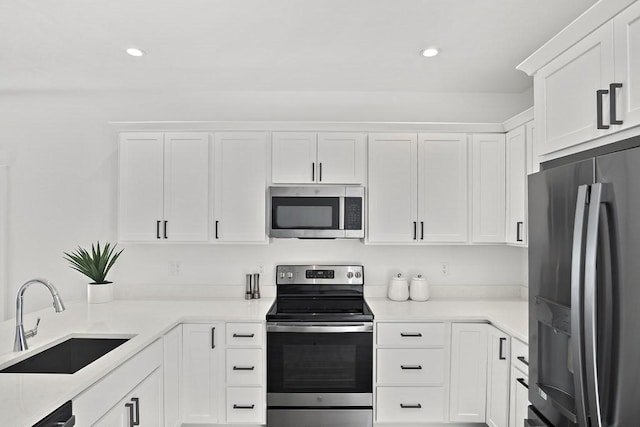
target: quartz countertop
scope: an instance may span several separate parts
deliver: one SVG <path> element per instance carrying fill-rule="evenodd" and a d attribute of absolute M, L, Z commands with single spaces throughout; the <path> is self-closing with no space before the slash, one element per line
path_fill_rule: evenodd
<path fill-rule="evenodd" d="M 28 340 L 29 350 L 18 353 L 12 351 L 15 328 L 15 321 L 11 319 L 0 323 L 0 369 L 17 362 L 67 339 L 76 336 L 131 337 L 129 341 L 74 374 L 0 374 L 0 411 L 4 425 L 29 427 L 67 401 L 74 398 L 100 379 L 180 323 L 189 323 L 221 321 L 265 321 L 266 314 L 273 302 L 273 298 L 247 301 L 237 298 L 219 298 L 210 300 L 192 301 L 150 301 L 118 300 L 104 304 L 88 304 L 84 302 L 69 302 L 65 312 L 57 313 L 50 307 L 24 316 L 25 329 L 32 328 L 37 317 L 43 318 L 37 335 Z M 520 300 L 442 300 L 394 302 L 383 298 L 366 298 L 377 321 L 488 321 L 512 336 L 527 342 L 527 302 Z"/>

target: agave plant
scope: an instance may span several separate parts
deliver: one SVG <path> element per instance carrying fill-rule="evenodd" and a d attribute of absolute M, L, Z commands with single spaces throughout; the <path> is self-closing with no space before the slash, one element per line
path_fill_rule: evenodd
<path fill-rule="evenodd" d="M 111 244 L 107 242 L 102 249 L 98 240 L 96 245 L 92 244 L 90 252 L 79 246 L 74 252 L 70 253 L 64 252 L 65 258 L 70 263 L 70 267 L 78 271 L 92 280 L 92 284 L 100 284 L 111 283 L 106 280 L 107 274 L 118 258 L 123 251 L 115 252 L 116 245 L 111 246 Z"/>

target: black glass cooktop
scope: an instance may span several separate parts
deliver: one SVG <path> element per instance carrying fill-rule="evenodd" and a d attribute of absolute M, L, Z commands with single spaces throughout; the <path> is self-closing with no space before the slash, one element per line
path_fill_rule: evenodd
<path fill-rule="evenodd" d="M 312 321 L 342 322 L 347 321 L 372 321 L 374 316 L 371 310 L 365 300 L 361 298 L 346 299 L 336 298 L 289 298 L 285 299 L 277 299 L 267 314 L 266 321 L 299 321 L 303 322 Z"/>

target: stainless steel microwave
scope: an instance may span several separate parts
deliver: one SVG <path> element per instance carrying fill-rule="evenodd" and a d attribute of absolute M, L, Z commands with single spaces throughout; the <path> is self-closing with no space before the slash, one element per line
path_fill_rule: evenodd
<path fill-rule="evenodd" d="M 364 238 L 364 187 L 358 186 L 311 186 L 307 187 L 269 187 L 269 216 L 268 220 L 269 236 L 279 238 L 352 238 L 357 239 Z"/>

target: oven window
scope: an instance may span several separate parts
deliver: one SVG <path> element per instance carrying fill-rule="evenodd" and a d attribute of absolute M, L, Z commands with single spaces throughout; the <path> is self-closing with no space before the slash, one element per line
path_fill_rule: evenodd
<path fill-rule="evenodd" d="M 370 393 L 372 389 L 372 333 L 309 333 L 269 332 L 267 339 L 267 384 L 269 392 L 279 393 L 312 392 L 341 393 Z"/>
<path fill-rule="evenodd" d="M 272 197 L 272 228 L 277 229 L 339 229 L 339 197 Z"/>

